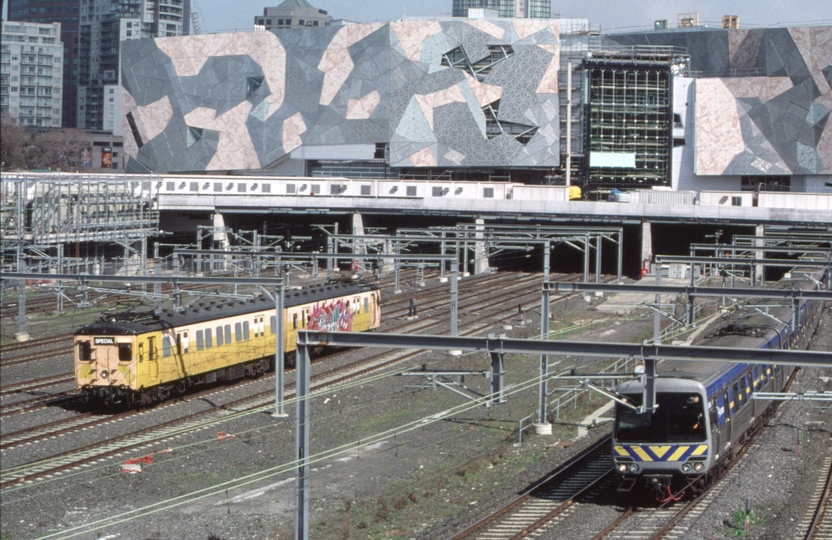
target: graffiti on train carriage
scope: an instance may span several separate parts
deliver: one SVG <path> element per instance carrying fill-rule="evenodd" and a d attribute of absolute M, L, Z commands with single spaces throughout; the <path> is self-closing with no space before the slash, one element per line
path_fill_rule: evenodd
<path fill-rule="evenodd" d="M 353 323 L 353 313 L 349 306 L 349 301 L 342 299 L 337 299 L 330 302 L 322 302 L 315 305 L 312 309 L 307 327 L 308 330 L 331 331 L 342 331 L 347 332 L 352 331 Z"/>

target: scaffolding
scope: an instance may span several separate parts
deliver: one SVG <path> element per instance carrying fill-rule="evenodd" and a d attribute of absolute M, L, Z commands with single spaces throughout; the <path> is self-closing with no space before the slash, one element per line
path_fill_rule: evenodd
<path fill-rule="evenodd" d="M 2 178 L 2 228 L 0 234 L 3 256 L 3 268 L 47 273 L 78 272 L 101 269 L 108 252 L 116 261 L 123 252 L 124 261 L 116 265 L 116 271 L 123 270 L 124 275 L 144 275 L 146 268 L 147 238 L 159 235 L 159 216 L 151 190 L 151 178 L 114 176 L 67 174 L 13 174 L 3 173 Z M 116 252 L 104 250 L 101 245 L 119 245 L 123 251 Z M 89 257 L 91 245 L 94 256 Z"/>
<path fill-rule="evenodd" d="M 583 60 L 583 104 L 588 127 L 585 136 L 586 155 L 583 164 L 586 191 L 608 188 L 667 186 L 671 184 L 672 122 L 672 69 L 677 59 L 670 47 L 635 47 L 630 49 L 599 51 Z"/>

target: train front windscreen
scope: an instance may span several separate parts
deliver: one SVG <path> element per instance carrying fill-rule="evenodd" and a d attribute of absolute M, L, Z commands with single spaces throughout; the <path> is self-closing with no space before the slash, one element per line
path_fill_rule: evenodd
<path fill-rule="evenodd" d="M 665 393 L 659 392 L 656 396 L 657 408 L 651 413 L 641 413 L 620 404 L 616 405 L 615 422 L 615 440 L 620 443 L 654 443 L 699 442 L 706 440 L 705 411 L 703 400 L 699 394 L 691 393 Z M 637 407 L 641 405 L 642 394 L 628 394 L 623 396 L 627 402 Z"/>

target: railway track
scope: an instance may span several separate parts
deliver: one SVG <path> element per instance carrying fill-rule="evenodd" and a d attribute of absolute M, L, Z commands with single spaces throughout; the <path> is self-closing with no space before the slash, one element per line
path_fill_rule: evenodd
<path fill-rule="evenodd" d="M 534 275 L 528 275 L 514 281 L 511 288 L 506 288 L 500 297 L 491 297 L 491 302 L 477 307 L 474 299 L 482 295 L 477 289 L 487 286 L 498 278 L 483 276 L 485 277 L 471 282 L 470 290 L 461 294 L 461 305 L 475 307 L 481 310 L 499 308 L 503 298 L 519 298 L 536 291 Z M 0 396 L 8 396 L 30 392 L 57 385 L 70 383 L 75 379 L 72 371 L 62 374 L 4 385 L 0 387 Z M 29 412 L 55 404 L 55 395 L 47 395 L 3 405 L 0 409 L 0 418 L 22 412 Z M 439 311 L 447 309 L 447 291 L 441 289 L 428 291 L 419 297 L 423 315 L 437 314 L 442 315 Z M 409 321 L 393 326 L 390 331 L 419 332 L 440 326 L 428 316 L 417 321 Z M 410 295 L 396 297 L 393 301 L 387 303 L 389 320 L 400 320 L 407 312 Z M 61 404 L 70 401 L 75 397 L 67 394 L 62 394 Z M 482 323 L 484 328 L 497 323 Z M 39 359 L 55 357 L 53 355 L 41 357 Z M 71 338 L 72 334 L 67 334 L 63 337 Z M 502 317 L 501 322 L 509 317 Z M 35 361 L 34 357 L 28 361 Z M 26 362 L 22 360 L 18 363 Z"/>
<path fill-rule="evenodd" d="M 497 511 L 451 537 L 452 540 L 502 540 L 528 537 L 532 538 L 557 524 L 576 503 L 576 499 L 605 483 L 613 476 L 613 461 L 609 450 L 611 437 L 608 435 L 574 458 L 563 465 L 546 478 Z"/>
<path fill-rule="evenodd" d="M 610 523 L 594 536 L 583 531 L 575 534 L 595 540 L 607 539 L 652 540 L 663 538 L 673 539 L 682 538 L 701 515 L 721 494 L 726 483 L 719 481 L 738 464 L 746 453 L 759 446 L 754 439 L 765 422 L 761 422 L 758 429 L 725 466 L 707 490 L 690 500 L 684 500 L 682 494 L 675 494 L 679 500 L 671 500 L 657 507 L 627 507 Z M 488 540 L 530 538 L 538 537 L 547 529 L 555 527 L 567 512 L 580 513 L 581 503 L 575 500 L 580 496 L 591 502 L 604 491 L 612 491 L 614 477 L 608 436 L 600 448 L 601 458 L 609 459 L 608 483 L 596 482 L 591 484 L 601 488 L 592 493 L 589 482 L 585 482 L 586 487 L 574 495 L 562 496 L 558 503 L 547 506 L 539 501 L 526 507 L 525 502 L 530 493 L 525 493 L 508 505 L 485 517 L 470 527 L 451 537 L 452 540 L 471 539 Z M 832 455 L 825 464 L 827 472 L 816 489 L 812 504 L 815 511 L 806 521 L 805 529 L 811 531 L 798 538 L 816 540 L 829 540 L 832 529 L 832 496 L 829 492 L 832 487 Z M 558 529 L 569 538 L 569 527 Z M 559 482 L 564 477 L 556 473 L 552 478 Z M 590 462 L 585 465 L 588 475 L 593 466 Z M 566 466 L 580 465 L 580 461 L 574 461 Z M 794 373 L 788 384 L 787 389 L 794 380 Z M 768 415 L 775 414 L 773 408 Z"/>
<path fill-rule="evenodd" d="M 0 489 L 5 489 L 23 482 L 30 482 L 39 478 L 52 475 L 102 459 L 108 458 L 152 444 L 160 444 L 175 433 L 205 428 L 227 420 L 231 410 L 250 412 L 269 409 L 274 406 L 274 389 L 269 389 L 221 407 L 179 419 L 116 439 L 110 440 L 104 445 L 100 444 L 76 450 L 45 460 L 6 470 L 0 471 Z M 343 367 L 333 369 L 314 378 L 316 390 L 326 384 L 330 385 L 386 368 L 418 355 L 418 352 L 382 352 Z M 101 418 L 93 413 L 88 413 L 75 418 L 13 433 L 4 438 L 4 450 L 25 444 L 31 444 L 88 428 L 90 424 L 103 425 Z M 423 330 L 448 324 L 446 320 L 426 319 L 419 329 Z M 128 411 L 115 417 L 110 416 L 105 423 L 122 420 L 148 411 Z M 201 399 L 218 389 L 209 389 L 197 394 L 187 396 L 184 400 Z M 473 328 L 463 328 L 465 334 L 475 333 L 482 328 L 481 323 Z M 491 327 L 504 319 L 504 315 L 492 322 Z M 160 407 L 174 406 L 176 402 L 167 402 Z M 504 293 L 516 296 L 516 291 Z M 534 288 L 529 285 L 520 285 L 521 289 L 525 287 Z M 232 387 L 222 387 L 220 392 Z M 491 302 L 500 303 L 492 298 Z M 409 321 L 404 326 L 413 323 Z"/>
<path fill-rule="evenodd" d="M 54 315 L 57 310 L 57 303 L 55 293 L 46 292 L 26 299 L 26 316 L 47 315 Z M 102 292 L 90 291 L 87 296 L 87 302 L 92 305 L 103 305 L 128 301 L 136 301 L 138 296 L 111 292 Z M 0 318 L 16 319 L 19 315 L 19 305 L 16 292 L 9 292 L 4 295 L 15 299 L 1 303 L 0 308 Z M 82 299 L 82 294 L 72 287 L 65 287 L 63 293 L 66 300 L 65 309 L 79 305 Z M 180 285 L 180 290 L 195 292 L 215 289 L 217 285 L 201 284 Z M 163 284 L 162 289 L 162 294 L 170 294 L 173 289 L 171 285 Z"/>
<path fill-rule="evenodd" d="M 14 353 L 23 352 L 36 348 L 57 343 L 63 343 L 70 342 L 73 336 L 72 332 L 58 335 L 44 337 L 20 343 L 11 344 L 0 347 L 0 355 L 3 355 L 0 359 L 0 365 L 4 366 L 7 365 L 7 361 L 12 361 L 19 357 L 19 355 L 9 356 Z"/>
<path fill-rule="evenodd" d="M 832 455 L 828 455 L 824 462 L 824 470 L 826 475 L 821 474 L 809 501 L 810 514 L 798 526 L 798 534 L 795 536 L 796 540 L 832 540 Z"/>

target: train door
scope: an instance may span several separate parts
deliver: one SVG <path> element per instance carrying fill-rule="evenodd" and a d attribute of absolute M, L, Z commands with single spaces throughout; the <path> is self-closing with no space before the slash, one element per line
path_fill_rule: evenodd
<path fill-rule="evenodd" d="M 712 445 L 711 454 L 716 455 L 720 453 L 721 443 L 720 435 L 719 398 L 715 399 L 711 399 L 708 403 L 708 414 L 710 430 L 710 434 Z"/>
<path fill-rule="evenodd" d="M 737 399 L 731 387 L 729 385 L 725 391 L 724 395 L 725 397 L 727 418 L 726 423 L 728 429 L 726 433 L 726 444 L 729 444 L 732 439 L 734 428 L 734 422 L 736 419 L 736 412 L 738 408 Z"/>
<path fill-rule="evenodd" d="M 115 337 L 93 337 L 93 351 L 91 357 L 91 375 L 96 384 L 108 384 L 112 383 L 114 377 L 118 377 L 119 353 L 119 346 L 117 345 Z"/>
<path fill-rule="evenodd" d="M 150 336 L 148 339 L 148 365 L 147 372 L 149 377 L 154 379 L 158 377 L 158 352 L 156 344 L 156 340 L 155 336 Z"/>
<path fill-rule="evenodd" d="M 76 338 L 75 365 L 75 370 L 76 382 L 78 386 L 93 384 L 96 382 L 97 376 L 93 363 L 94 351 L 92 337 L 85 336 L 82 338 Z"/>

